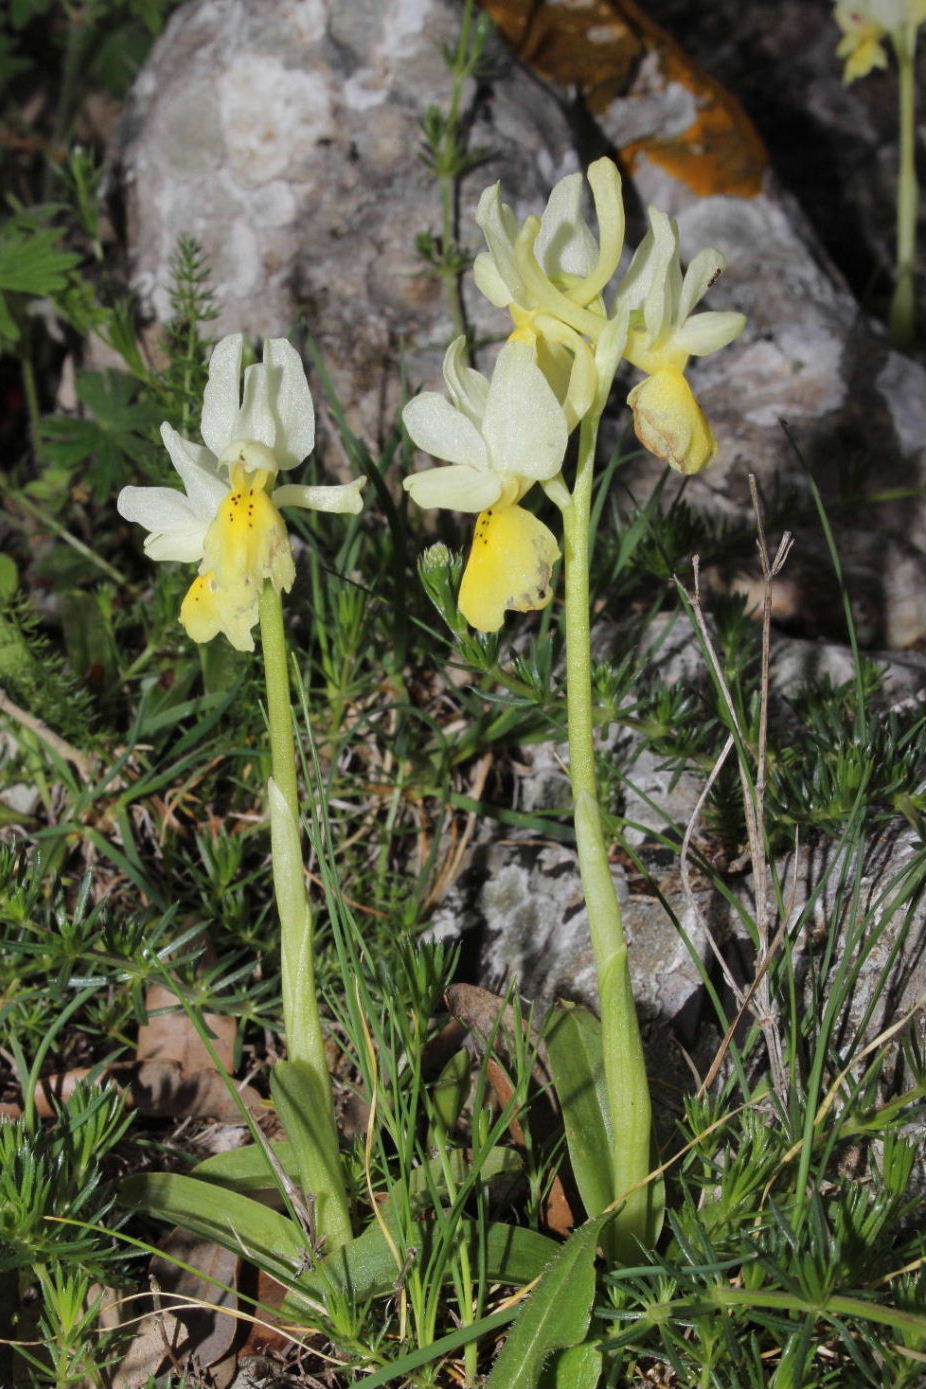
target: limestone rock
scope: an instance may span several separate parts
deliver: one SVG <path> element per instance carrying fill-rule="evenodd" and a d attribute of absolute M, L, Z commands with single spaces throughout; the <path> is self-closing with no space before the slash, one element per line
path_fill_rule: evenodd
<path fill-rule="evenodd" d="M 317 340 L 353 428 L 373 442 L 393 427 L 401 400 L 403 365 L 412 384 L 439 377 L 443 351 L 454 332 L 442 286 L 416 254 L 416 235 L 440 229 L 439 189 L 419 158 L 422 119 L 431 105 L 447 110 L 451 79 L 440 50 L 458 38 L 460 10 L 448 0 L 227 0 L 193 0 L 175 12 L 132 89 L 116 153 L 126 202 L 129 249 L 135 284 L 148 307 L 161 321 L 169 316 L 170 262 L 180 235 L 194 235 L 207 255 L 220 312 L 212 331 L 264 335 L 308 332 Z M 482 241 L 472 215 L 485 184 L 501 177 L 522 209 L 542 204 L 551 183 L 578 164 L 565 118 L 554 102 L 511 65 L 493 96 L 470 89 L 471 147 L 491 147 L 493 162 L 468 176 L 461 193 L 462 241 L 476 249 Z M 498 336 L 505 331 L 502 318 L 473 292 L 470 303 L 477 332 Z"/>
<path fill-rule="evenodd" d="M 503 991 L 512 980 L 541 1015 L 559 998 L 598 1007 L 597 984 L 586 910 L 573 849 L 554 843 L 539 844 L 518 837 L 479 846 L 463 879 L 451 889 L 433 917 L 428 937 L 438 940 L 457 939 L 463 932 L 466 949 L 477 951 L 477 975 L 487 986 Z M 624 869 L 616 864 L 614 874 L 628 940 L 635 996 L 643 1019 L 671 1021 L 679 1033 L 689 1039 L 700 1012 L 701 975 L 694 956 L 704 959 L 706 940 L 695 911 L 686 899 L 677 873 L 659 885 L 664 898 L 677 914 L 682 931 L 676 929 L 663 901 L 638 888 L 631 890 Z M 692 950 L 684 942 L 687 934 Z"/>

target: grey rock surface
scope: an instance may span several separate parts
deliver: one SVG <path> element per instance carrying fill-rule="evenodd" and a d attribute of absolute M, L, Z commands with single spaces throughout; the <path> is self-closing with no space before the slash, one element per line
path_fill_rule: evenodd
<path fill-rule="evenodd" d="M 460 9 L 449 0 L 193 0 L 174 13 L 134 86 L 121 127 L 117 157 L 126 202 L 130 257 L 136 288 L 157 319 L 169 317 L 170 265 L 180 235 L 195 235 L 208 257 L 220 312 L 213 331 L 293 335 L 304 329 L 317 339 L 353 428 L 375 443 L 393 427 L 402 397 L 402 367 L 412 383 L 439 378 L 442 353 L 454 331 L 441 284 L 416 253 L 416 235 L 440 230 L 439 190 L 421 162 L 421 120 L 430 106 L 447 109 L 451 80 L 440 47 L 457 41 Z M 563 113 L 524 73 L 509 67 L 490 100 L 470 84 L 471 146 L 489 146 L 496 152 L 490 167 L 470 174 L 461 191 L 462 240 L 474 248 L 482 241 L 472 217 L 479 194 L 488 181 L 501 177 L 522 211 L 542 204 L 552 182 L 579 164 Z M 502 317 L 472 293 L 470 303 L 477 331 L 497 336 L 505 331 Z"/>
<path fill-rule="evenodd" d="M 502 992 L 513 981 L 541 1015 L 559 998 L 598 1009 L 598 993 L 585 904 L 573 849 L 556 843 L 527 841 L 515 836 L 502 844 L 487 842 L 476 848 L 466 874 L 449 892 L 434 915 L 428 935 L 435 940 L 453 940 L 472 931 L 478 942 L 478 975 L 487 986 Z M 695 911 L 686 898 L 677 871 L 663 876 L 659 897 L 629 886 L 626 870 L 615 864 L 614 875 L 628 940 L 635 996 L 643 1019 L 671 1022 L 678 1033 L 689 1040 L 700 1011 L 701 975 L 696 960 L 705 958 L 706 938 Z M 674 925 L 665 903 L 678 915 L 681 931 Z"/>

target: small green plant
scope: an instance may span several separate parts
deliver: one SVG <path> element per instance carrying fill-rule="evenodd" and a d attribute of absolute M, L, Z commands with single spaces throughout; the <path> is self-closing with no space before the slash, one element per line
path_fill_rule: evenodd
<path fill-rule="evenodd" d="M 484 80 L 490 73 L 485 54 L 492 32 L 491 22 L 486 14 L 476 14 L 474 0 L 465 0 L 456 47 L 444 47 L 444 58 L 453 82 L 447 111 L 435 106 L 428 107 L 421 121 L 422 139 L 421 159 L 439 187 L 441 206 L 441 224 L 438 236 L 427 230 L 416 237 L 416 248 L 420 257 L 442 280 L 457 334 L 466 334 L 466 322 L 461 290 L 462 277 L 472 264 L 472 254 L 459 242 L 459 194 L 461 179 L 491 159 L 491 150 L 469 146 L 469 121 L 463 109 L 464 92 L 468 82 Z"/>
<path fill-rule="evenodd" d="M 0 1125 L 0 1320 L 5 1344 L 0 1345 L 0 1370 L 6 1383 L 13 1383 L 11 1344 L 34 1373 L 36 1382 L 65 1386 L 89 1375 L 95 1385 L 113 1338 L 100 1335 L 96 1320 L 105 1295 L 101 1285 L 126 1278 L 126 1257 L 117 1235 L 119 1226 L 112 1173 L 106 1174 L 107 1158 L 125 1133 L 130 1121 L 117 1090 L 78 1087 L 59 1107 L 53 1128 L 45 1128 L 28 1109 L 22 1119 Z M 40 1315 L 37 1325 L 25 1314 L 30 1288 L 38 1292 Z M 35 1077 L 23 1077 L 24 1093 L 34 1093 Z"/>

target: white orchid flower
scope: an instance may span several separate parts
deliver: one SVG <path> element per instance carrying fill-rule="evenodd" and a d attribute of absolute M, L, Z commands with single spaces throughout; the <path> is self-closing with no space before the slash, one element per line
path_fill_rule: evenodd
<path fill-rule="evenodd" d="M 118 496 L 117 509 L 126 520 L 142 525 L 149 533 L 144 549 L 151 559 L 199 562 L 199 574 L 183 601 L 179 618 L 193 641 L 206 642 L 222 631 L 237 650 L 253 651 L 261 587 L 268 580 L 280 592 L 291 589 L 296 572 L 288 533 L 278 508 L 284 506 L 353 514 L 360 512 L 363 478 L 338 486 L 306 486 L 287 484 L 270 491 L 279 472 L 299 465 L 314 447 L 314 406 L 300 357 L 285 339 L 265 340 L 262 363 L 246 367 L 241 388 L 243 337 L 236 333 L 217 342 L 211 357 L 200 426 L 204 445 L 186 440 L 166 422 L 161 428 L 162 439 L 185 491 L 164 487 L 124 487 Z"/>
<path fill-rule="evenodd" d="M 515 327 L 513 339 L 536 345 L 538 363 L 553 387 L 572 428 L 587 411 L 595 394 L 595 368 L 587 340 L 595 341 L 607 321 L 601 295 L 617 269 L 623 247 L 624 217 L 620 176 L 612 160 L 600 158 L 589 167 L 587 177 L 594 199 L 598 229 L 597 242 L 582 213 L 585 180 L 579 172 L 565 177 L 554 186 L 542 216 L 529 216 L 520 226 L 511 208 L 502 201 L 498 183 L 484 190 L 475 217 L 485 236 L 488 250 L 476 257 L 473 276 L 479 289 L 495 306 L 509 308 Z"/>
<path fill-rule="evenodd" d="M 424 392 L 405 405 L 402 419 L 412 440 L 426 452 L 450 464 L 405 477 L 403 485 L 418 505 L 477 513 L 474 540 L 461 583 L 457 606 L 466 620 L 479 631 L 499 630 L 506 610 L 525 611 L 541 609 L 550 601 L 552 568 L 559 555 L 558 542 L 547 526 L 519 504 L 532 485 L 551 481 L 560 474 L 569 432 L 566 416 L 538 363 L 532 345 L 510 341 L 500 352 L 490 381 L 464 363 L 465 338 L 456 338 L 445 355 L 443 370 L 453 403 L 436 392 Z"/>
<path fill-rule="evenodd" d="M 713 248 L 705 248 L 696 255 L 682 276 L 680 264 L 678 227 L 673 218 L 654 208 L 649 208 L 650 228 L 637 250 L 619 288 L 614 305 L 615 315 L 626 315 L 629 327 L 623 355 L 648 376 L 628 394 L 637 434 L 646 447 L 683 473 L 697 473 L 712 459 L 717 447 L 713 432 L 684 374 L 690 355 L 704 356 L 730 344 L 743 330 L 747 319 L 739 312 L 692 311 L 724 268 L 725 258 Z"/>
<path fill-rule="evenodd" d="M 550 288 L 565 295 L 574 305 L 585 307 L 599 297 L 617 269 L 623 244 L 624 218 L 619 174 L 612 160 L 602 158 L 590 165 L 587 177 L 594 196 L 600 239 L 597 243 L 582 213 L 585 180 L 580 172 L 565 176 L 554 186 L 541 217 L 528 217 L 520 227 L 511 208 L 502 202 L 499 183 L 484 190 L 475 217 L 486 238 L 489 250 L 476 257 L 473 270 L 476 285 L 496 307 L 543 308 L 546 300 L 555 308 L 560 302 L 556 295 L 549 297 Z"/>

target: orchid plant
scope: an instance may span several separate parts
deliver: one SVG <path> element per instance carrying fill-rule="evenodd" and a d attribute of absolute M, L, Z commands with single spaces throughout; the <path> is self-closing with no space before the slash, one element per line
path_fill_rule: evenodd
<path fill-rule="evenodd" d="M 476 283 L 494 305 L 509 310 L 513 329 L 488 378 L 468 364 L 463 336 L 449 346 L 442 369 L 450 397 L 427 391 L 407 403 L 402 417 L 413 442 L 442 463 L 404 478 L 404 487 L 421 507 L 444 507 L 475 515 L 473 540 L 457 597 L 459 613 L 479 633 L 498 631 L 507 611 L 537 611 L 550 604 L 561 539 L 523 503 L 537 484 L 562 514 L 567 652 L 567 711 L 576 836 L 599 984 L 601 1052 L 606 1094 L 599 1123 L 608 1178 L 587 1183 L 582 1193 L 591 1217 L 613 1212 L 613 1225 L 602 1236 L 615 1257 L 626 1261 L 654 1243 L 661 1214 L 661 1187 L 651 1176 L 651 1108 L 642 1045 L 632 992 L 624 932 L 599 809 L 593 733 L 589 597 L 590 514 L 597 435 L 618 367 L 625 359 L 645 375 L 629 394 L 637 433 L 646 446 L 681 473 L 698 473 L 715 456 L 716 440 L 685 375 L 690 357 L 718 350 L 743 331 L 742 314 L 694 310 L 725 263 L 717 250 L 702 250 L 682 274 L 676 224 L 652 209 L 649 229 L 608 305 L 605 296 L 623 257 L 624 219 L 620 177 L 612 161 L 601 159 L 587 171 L 598 223 L 595 236 L 584 217 L 585 180 L 574 173 L 555 185 L 543 215 L 518 222 L 495 185 L 481 196 L 477 216 L 489 248 L 475 263 Z M 220 340 L 212 353 L 201 418 L 201 445 L 164 424 L 161 436 L 184 489 L 126 487 L 117 498 L 119 512 L 148 531 L 145 548 L 150 558 L 195 563 L 199 569 L 180 607 L 180 620 L 192 640 L 205 644 L 222 633 L 237 650 L 251 651 L 260 625 L 273 771 L 267 788 L 275 893 L 281 927 L 283 1006 L 288 1055 L 272 1072 L 271 1088 L 292 1145 L 302 1192 L 313 1197 L 315 1247 L 363 1261 L 363 1239 L 353 1240 L 316 993 L 312 917 L 305 887 L 282 595 L 293 586 L 296 565 L 281 508 L 298 507 L 348 514 L 360 511 L 362 480 L 322 488 L 277 481 L 299 465 L 314 447 L 314 405 L 299 355 L 281 338 L 265 342 L 262 362 L 243 368 L 244 340 L 236 334 Z M 572 483 L 563 472 L 569 436 L 579 431 Z"/>
<path fill-rule="evenodd" d="M 430 392 L 409 402 L 402 417 L 416 445 L 451 465 L 406 477 L 404 485 L 417 503 L 479 513 L 457 603 L 464 618 L 480 632 L 499 630 L 506 610 L 540 610 L 551 600 L 551 568 L 559 547 L 550 529 L 519 504 L 536 481 L 561 512 L 563 529 L 568 729 L 577 847 L 599 983 L 602 1049 L 607 1108 L 602 1129 L 611 1136 L 609 1202 L 616 1212 L 608 1242 L 618 1259 L 632 1259 L 656 1240 L 661 1208 L 659 1183 L 651 1180 L 651 1100 L 628 966 L 627 946 L 600 813 L 596 781 L 589 599 L 589 540 L 593 475 L 598 431 L 619 364 L 624 359 L 647 375 L 630 393 L 636 431 L 643 444 L 682 474 L 697 473 L 711 462 L 718 444 L 684 373 L 690 357 L 722 349 L 744 330 L 745 317 L 735 312 L 693 312 L 725 264 L 718 250 L 704 249 L 681 274 L 678 229 L 670 218 L 651 208 L 649 229 L 608 308 L 604 294 L 617 271 L 623 250 L 624 217 L 619 173 L 611 160 L 601 158 L 587 170 L 599 228 L 597 238 L 583 216 L 584 179 L 571 174 L 555 185 L 542 216 L 518 221 L 495 185 L 482 195 L 476 216 L 489 248 L 474 262 L 475 283 L 492 303 L 510 312 L 514 328 L 489 380 L 465 364 L 463 338 L 451 345 L 443 369 L 453 404 Z M 571 488 L 562 474 L 568 435 L 578 425 L 577 461 Z M 603 1210 L 601 1191 L 582 1191 L 591 1217 Z"/>
<path fill-rule="evenodd" d="M 337 513 L 359 513 L 363 478 L 337 486 L 274 485 L 278 474 L 298 466 L 314 448 L 314 405 L 299 354 L 285 339 L 266 340 L 261 363 L 246 367 L 242 378 L 243 336 L 229 335 L 217 343 L 211 356 L 200 425 L 203 445 L 184 439 L 165 422 L 161 437 L 185 490 L 163 487 L 125 487 L 116 503 L 121 516 L 147 528 L 146 554 L 157 561 L 199 562 L 199 571 L 183 601 L 179 619 L 194 642 L 207 643 L 222 632 L 237 650 L 254 651 L 253 629 L 259 622 L 265 671 L 272 772 L 268 787 L 274 887 L 281 928 L 282 988 L 288 1059 L 276 1063 L 271 1084 L 297 1157 L 304 1190 L 314 1195 L 314 1232 L 331 1253 L 350 1241 L 351 1231 L 314 977 L 313 922 L 304 882 L 286 638 L 281 594 L 290 590 L 296 576 L 291 544 L 279 507 L 298 507 Z"/>
<path fill-rule="evenodd" d="M 918 211 L 918 189 L 915 164 L 915 55 L 919 27 L 926 21 L 926 0 L 835 0 L 834 17 L 843 34 L 835 53 L 845 60 L 844 81 L 847 85 L 888 64 L 885 42 L 891 42 L 897 62 L 899 81 L 899 161 L 896 227 L 896 281 L 890 309 L 889 321 L 892 344 L 899 349 L 908 348 L 914 340 L 915 318 L 914 284 L 916 223 Z"/>

